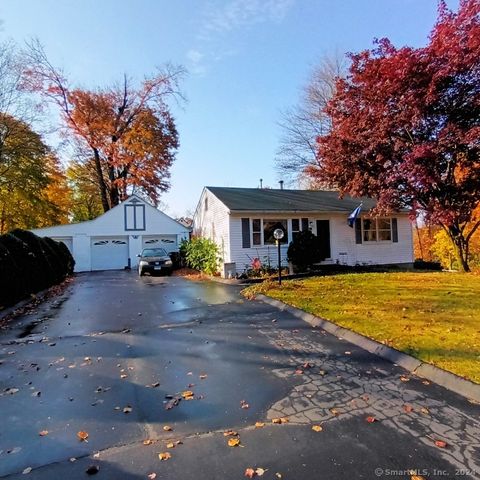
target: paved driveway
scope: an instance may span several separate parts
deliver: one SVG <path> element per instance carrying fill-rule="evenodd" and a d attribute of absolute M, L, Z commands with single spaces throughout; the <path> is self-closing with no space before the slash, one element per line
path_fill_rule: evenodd
<path fill-rule="evenodd" d="M 12 324 L 0 337 L 0 476 L 23 479 L 25 470 L 32 479 L 85 478 L 88 466 L 100 467 L 95 478 L 122 479 L 144 479 L 153 472 L 160 479 L 242 479 L 247 467 L 267 469 L 264 479 L 302 479 L 411 478 L 411 469 L 428 478 L 480 478 L 480 406 L 420 379 L 341 340 L 335 338 L 261 302 L 245 302 L 238 294 L 240 288 L 214 283 L 190 282 L 181 278 L 139 277 L 125 271 L 78 275 L 65 294 Z M 239 433 L 240 446 L 229 447 L 223 433 L 230 428 Z M 162 462 L 157 454 L 168 451 L 173 458 Z M 80 441 L 76 433 L 82 431 L 89 433 L 87 441 Z M 272 424 L 274 418 L 288 418 L 288 423 Z M 312 425 L 321 425 L 323 431 L 313 432 Z M 266 424 L 255 429 L 255 422 Z"/>

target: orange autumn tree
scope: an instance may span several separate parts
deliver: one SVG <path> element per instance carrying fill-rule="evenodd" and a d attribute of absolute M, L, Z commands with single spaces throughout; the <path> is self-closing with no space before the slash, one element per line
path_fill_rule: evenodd
<path fill-rule="evenodd" d="M 172 97 L 181 97 L 178 84 L 183 74 L 183 68 L 169 66 L 143 81 L 136 89 L 129 78 L 125 75 L 122 83 L 106 88 L 91 90 L 71 87 L 64 74 L 50 63 L 41 45 L 36 41 L 30 43 L 25 54 L 25 79 L 22 85 L 26 90 L 39 93 L 60 108 L 65 134 L 74 140 L 77 146 L 85 152 L 84 157 L 92 158 L 95 166 L 94 177 L 105 213 L 135 191 L 145 195 L 154 203 L 158 203 L 160 194 L 169 188 L 170 167 L 173 163 L 179 143 L 177 130 L 167 102 Z"/>

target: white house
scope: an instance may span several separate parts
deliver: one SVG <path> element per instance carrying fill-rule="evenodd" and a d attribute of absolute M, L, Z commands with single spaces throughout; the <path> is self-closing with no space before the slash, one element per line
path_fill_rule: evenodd
<path fill-rule="evenodd" d="M 341 200 L 335 191 L 204 187 L 194 216 L 193 234 L 213 239 L 219 247 L 223 264 L 220 272 L 226 276 L 242 272 L 249 267 L 254 258 L 258 258 L 265 264 L 276 265 L 278 256 L 272 231 L 280 226 L 286 234 L 281 245 L 282 264 L 286 265 L 287 247 L 298 232 L 309 229 L 320 238 L 325 259 L 323 263 L 335 263 L 347 265 L 395 264 L 411 265 L 413 261 L 413 248 L 412 225 L 405 210 L 387 218 L 369 218 L 368 211 L 375 206 L 375 201 L 368 198 L 357 199 L 346 196 Z M 349 227 L 347 217 L 363 201 L 362 211 L 353 228 Z"/>
<path fill-rule="evenodd" d="M 160 246 L 169 252 L 178 251 L 180 240 L 189 238 L 189 229 L 154 207 L 137 195 L 132 195 L 125 201 L 93 220 L 78 223 L 61 225 L 32 230 L 36 235 L 50 237 L 55 240 L 64 242 L 71 252 L 76 262 L 75 271 L 79 272 L 84 271 L 123 269 L 128 266 L 135 267 L 137 263 L 137 256 L 145 246 Z"/>

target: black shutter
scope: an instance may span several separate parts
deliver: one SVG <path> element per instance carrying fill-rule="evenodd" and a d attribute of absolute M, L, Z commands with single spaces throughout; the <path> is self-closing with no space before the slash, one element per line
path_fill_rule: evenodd
<path fill-rule="evenodd" d="M 250 219 L 248 218 L 243 218 L 241 219 L 242 223 L 242 247 L 245 248 L 249 248 L 251 247 L 250 240 Z"/>
<path fill-rule="evenodd" d="M 302 231 L 305 231 L 309 230 L 309 219 L 307 218 L 303 218 L 301 219 Z"/>
<path fill-rule="evenodd" d="M 359 218 L 358 217 L 355 221 L 355 234 L 356 244 L 362 244 L 362 237 L 361 224 L 362 220 Z"/>
<path fill-rule="evenodd" d="M 392 242 L 398 243 L 398 231 L 397 218 L 392 218 Z"/>

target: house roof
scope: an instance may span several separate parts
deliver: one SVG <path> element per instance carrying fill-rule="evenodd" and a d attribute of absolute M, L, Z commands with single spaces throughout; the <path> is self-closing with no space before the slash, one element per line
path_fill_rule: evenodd
<path fill-rule="evenodd" d="M 376 206 L 376 201 L 370 198 L 354 198 L 346 195 L 340 200 L 338 191 L 308 190 L 274 189 L 244 188 L 218 187 L 205 187 L 232 211 L 240 211 L 285 212 L 289 211 L 298 212 L 352 212 L 363 201 L 363 210 L 369 210 Z"/>

